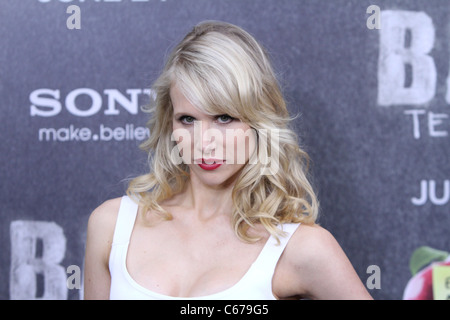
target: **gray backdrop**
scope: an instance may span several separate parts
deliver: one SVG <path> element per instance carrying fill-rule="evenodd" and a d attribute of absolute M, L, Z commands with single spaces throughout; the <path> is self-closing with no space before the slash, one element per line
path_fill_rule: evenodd
<path fill-rule="evenodd" d="M 168 50 L 195 24 L 203 20 L 224 20 L 241 26 L 262 42 L 270 53 L 292 113 L 301 112 L 296 128 L 313 161 L 314 182 L 321 202 L 321 224 L 332 232 L 346 252 L 364 284 L 372 276 L 369 266 L 379 266 L 380 288 L 368 289 L 376 299 L 400 299 L 410 275 L 408 263 L 414 249 L 425 244 L 441 250 L 450 250 L 448 230 L 449 225 L 450 179 L 449 146 L 450 116 L 449 66 L 450 10 L 448 1 L 278 0 L 140 0 L 84 0 L 0 0 L 0 95 L 1 107 L 0 179 L 0 228 L 0 299 L 79 299 L 81 291 L 76 283 L 77 266 L 82 269 L 87 219 L 92 210 L 107 199 L 123 195 L 126 186 L 125 179 L 144 172 L 146 156 L 137 146 L 145 136 L 146 115 L 138 109 L 148 101 L 148 88 L 161 69 Z M 74 11 L 65 12 L 71 4 L 80 8 L 80 29 L 70 29 Z M 380 20 L 365 11 L 371 4 L 381 8 Z"/>

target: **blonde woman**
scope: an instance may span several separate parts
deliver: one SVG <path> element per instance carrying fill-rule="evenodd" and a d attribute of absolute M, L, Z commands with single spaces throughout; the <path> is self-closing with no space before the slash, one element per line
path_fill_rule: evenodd
<path fill-rule="evenodd" d="M 281 299 L 296 298 L 325 299 L 371 299 L 343 251 L 330 233 L 316 224 L 319 205 L 307 175 L 308 156 L 299 146 L 295 133 L 289 126 L 291 120 L 275 76 L 265 51 L 250 34 L 236 26 L 221 22 L 204 22 L 194 27 L 171 53 L 162 73 L 154 84 L 155 100 L 149 111 L 152 115 L 149 122 L 150 138 L 142 146 L 149 154 L 149 172 L 132 180 L 124 197 L 107 201 L 96 209 L 89 218 L 85 262 L 85 299 Z"/>

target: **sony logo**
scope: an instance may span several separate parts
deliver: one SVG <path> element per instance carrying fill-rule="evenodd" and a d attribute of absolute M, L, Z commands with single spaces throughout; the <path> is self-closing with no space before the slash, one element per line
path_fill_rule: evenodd
<path fill-rule="evenodd" d="M 71 91 L 62 99 L 60 89 L 55 89 L 41 88 L 31 92 L 29 96 L 30 106 L 30 116 L 49 117 L 53 117 L 59 115 L 64 108 L 72 115 L 80 117 L 87 117 L 95 115 L 101 111 L 103 104 L 103 99 L 101 94 L 95 90 L 90 88 L 78 88 Z M 106 109 L 102 112 L 106 115 L 117 115 L 121 113 L 118 108 L 118 104 L 124 109 L 131 114 L 136 115 L 139 110 L 139 97 L 144 94 L 148 100 L 153 97 L 151 89 L 127 89 L 125 94 L 116 89 L 106 89 L 102 91 L 106 98 Z M 77 97 L 83 97 L 85 103 L 87 97 L 90 102 L 81 104 L 77 101 Z"/>

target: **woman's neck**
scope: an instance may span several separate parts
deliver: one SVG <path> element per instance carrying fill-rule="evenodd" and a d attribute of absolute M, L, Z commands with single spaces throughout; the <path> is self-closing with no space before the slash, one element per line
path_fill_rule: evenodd
<path fill-rule="evenodd" d="M 187 181 L 184 189 L 177 197 L 178 199 L 177 204 L 185 208 L 190 212 L 191 212 L 200 220 L 204 220 L 225 215 L 230 215 L 232 211 L 232 199 L 231 197 L 233 185 L 230 185 L 226 187 L 220 187 L 214 188 L 204 184 L 194 177 L 192 175 L 191 178 Z"/>

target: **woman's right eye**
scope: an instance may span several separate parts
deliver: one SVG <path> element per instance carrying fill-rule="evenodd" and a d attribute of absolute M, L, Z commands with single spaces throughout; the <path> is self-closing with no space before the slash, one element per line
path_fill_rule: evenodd
<path fill-rule="evenodd" d="M 178 120 L 183 123 L 186 124 L 192 124 L 194 121 L 196 119 L 190 116 L 180 116 Z"/>

